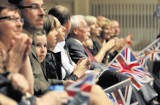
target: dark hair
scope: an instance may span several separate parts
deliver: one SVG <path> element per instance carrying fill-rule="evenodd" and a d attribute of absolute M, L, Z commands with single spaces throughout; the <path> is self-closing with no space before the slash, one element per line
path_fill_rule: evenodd
<path fill-rule="evenodd" d="M 13 10 L 18 10 L 17 6 L 14 5 L 7 2 L 4 2 L 0 3 L 0 12 L 1 14 L 2 10 L 7 9 L 13 11 L 11 10 L 15 11 Z"/>
<path fill-rule="evenodd" d="M 43 28 L 46 32 L 47 36 L 51 30 L 56 26 L 56 23 L 53 16 L 51 15 L 47 15 L 44 23 Z"/>
<path fill-rule="evenodd" d="M 55 16 L 60 22 L 62 25 L 65 25 L 70 18 L 70 13 L 69 9 L 63 6 L 58 5 L 49 10 L 48 14 Z"/>
<path fill-rule="evenodd" d="M 8 2 L 13 4 L 17 6 L 19 6 L 22 2 L 23 1 L 25 0 L 8 0 Z"/>

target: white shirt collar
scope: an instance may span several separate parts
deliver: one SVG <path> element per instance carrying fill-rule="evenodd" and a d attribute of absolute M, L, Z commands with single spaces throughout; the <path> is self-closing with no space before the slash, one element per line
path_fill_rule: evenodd
<path fill-rule="evenodd" d="M 63 42 L 58 42 L 55 47 L 54 50 L 54 52 L 59 52 L 63 50 L 65 45 L 65 41 L 61 41 Z"/>

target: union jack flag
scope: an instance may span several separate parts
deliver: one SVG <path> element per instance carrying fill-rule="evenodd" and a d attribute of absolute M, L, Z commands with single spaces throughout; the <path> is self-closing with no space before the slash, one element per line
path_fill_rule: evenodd
<path fill-rule="evenodd" d="M 89 94 L 91 90 L 93 84 L 95 84 L 95 78 L 96 76 L 94 74 L 90 73 L 82 79 L 68 86 L 67 87 L 66 89 L 72 101 L 71 102 L 75 100 L 73 98 L 75 97 L 76 99 L 79 95 L 82 99 L 83 97 L 83 102 L 84 104 L 86 100 L 87 103 L 89 100 Z M 70 105 L 69 103 L 68 105 Z"/>
<path fill-rule="evenodd" d="M 128 80 L 125 80 L 117 84 L 115 84 L 115 85 L 108 88 L 104 90 L 109 98 L 113 101 L 114 105 L 141 105 L 141 103 L 139 99 L 138 100 L 138 95 L 136 90 L 132 86 L 130 79 L 126 79 Z"/>
<path fill-rule="evenodd" d="M 126 46 L 127 47 L 124 47 L 114 59 L 110 62 L 108 66 L 108 70 L 112 70 L 116 72 L 119 72 L 130 77 L 133 77 L 138 83 L 142 85 L 151 81 L 152 76 L 147 72 L 145 70 L 138 62 L 132 52 L 130 48 Z"/>
<path fill-rule="evenodd" d="M 144 59 L 146 62 L 149 61 L 160 61 L 160 38 L 158 39 L 157 39 L 145 48 L 139 53 L 139 57 L 140 59 Z"/>

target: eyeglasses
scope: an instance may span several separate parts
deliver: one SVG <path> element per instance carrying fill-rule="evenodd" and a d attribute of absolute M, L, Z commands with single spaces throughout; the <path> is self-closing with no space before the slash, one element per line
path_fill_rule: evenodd
<path fill-rule="evenodd" d="M 6 19 L 10 21 L 16 22 L 20 21 L 18 22 L 24 23 L 24 22 L 23 18 L 10 16 L 3 16 L 5 17 L 0 17 L 0 20 L 2 20 Z"/>
<path fill-rule="evenodd" d="M 46 9 L 44 5 L 40 6 L 37 4 L 32 4 L 28 6 L 17 6 L 21 9 L 24 9 L 28 8 L 37 10 L 38 9 L 43 9 L 45 12 Z"/>

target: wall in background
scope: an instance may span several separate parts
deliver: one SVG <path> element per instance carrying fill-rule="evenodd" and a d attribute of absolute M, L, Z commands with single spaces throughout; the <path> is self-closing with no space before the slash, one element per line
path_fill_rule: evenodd
<path fill-rule="evenodd" d="M 132 47 L 136 50 L 140 50 L 142 49 L 154 40 L 159 33 L 160 24 L 160 20 L 154 14 L 156 10 L 157 5 L 159 1 L 157 0 L 89 0 L 93 2 L 90 3 L 90 14 L 94 15 L 95 16 L 101 15 L 105 16 L 110 19 L 114 19 L 119 21 L 121 26 L 122 31 L 121 36 L 125 37 L 128 34 L 133 34 L 134 36 L 135 43 Z"/>
<path fill-rule="evenodd" d="M 119 21 L 121 26 L 122 31 L 121 36 L 124 37 L 128 34 L 133 34 L 134 36 L 135 44 L 133 45 L 133 49 L 137 50 L 141 50 L 142 49 L 154 40 L 159 33 L 160 31 L 160 18 L 157 18 L 154 14 L 156 10 L 157 6 L 160 2 L 160 0 L 46 0 L 47 5 L 48 9 L 55 5 L 61 5 L 65 6 L 70 9 L 71 13 L 74 14 L 92 15 L 95 16 L 101 15 L 105 16 L 110 19 L 114 19 Z"/>
<path fill-rule="evenodd" d="M 160 16 L 159 18 L 155 16 L 155 12 L 159 3 L 160 6 L 160 0 L 44 0 L 46 4 L 47 10 L 48 10 L 54 6 L 57 5 L 62 5 L 70 9 L 71 13 L 74 14 L 92 15 L 95 16 L 101 15 L 105 16 L 110 19 L 114 19 L 119 21 L 121 26 L 122 31 L 121 36 L 124 37 L 128 34 L 133 34 L 135 43 L 133 46 L 133 49 L 137 50 L 141 50 L 142 49 L 153 41 L 160 32 Z M 5 0 L 0 0 L 0 2 L 3 2 L 7 0 Z"/>

